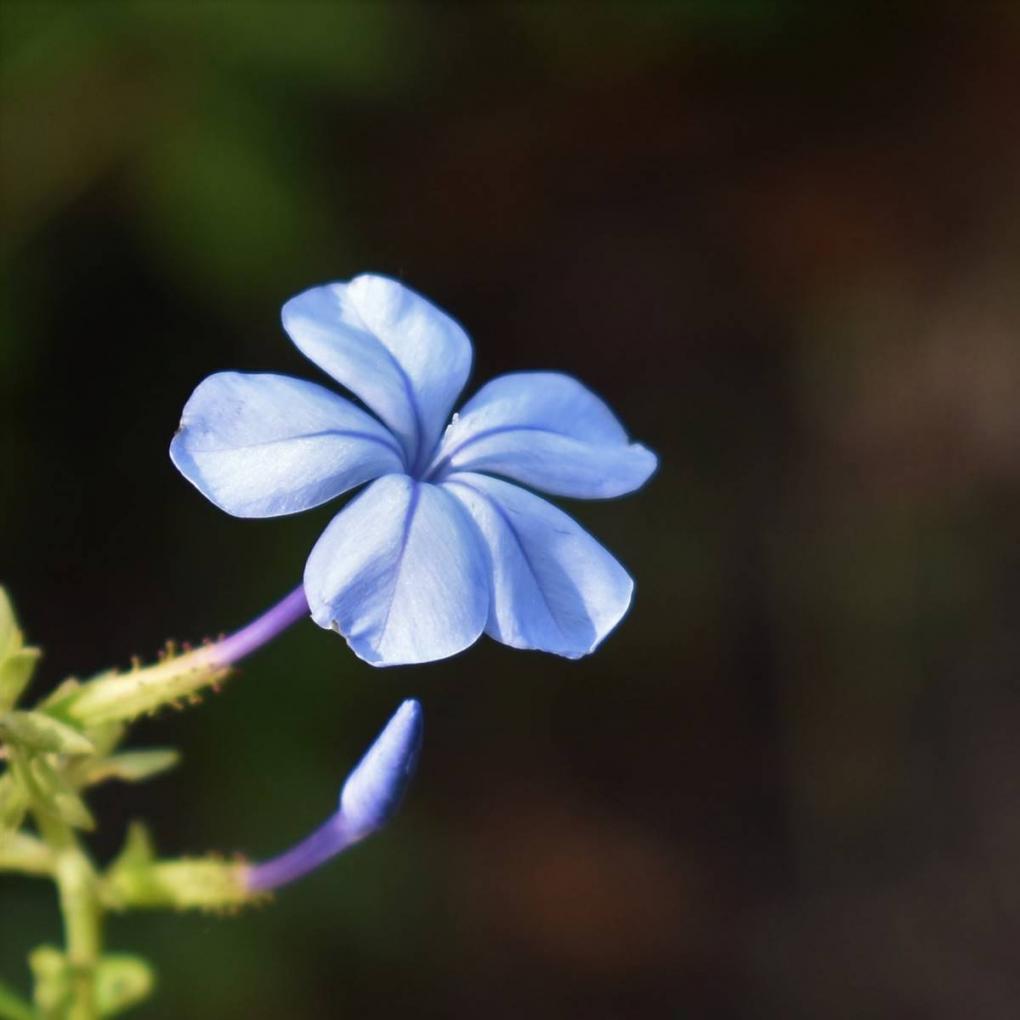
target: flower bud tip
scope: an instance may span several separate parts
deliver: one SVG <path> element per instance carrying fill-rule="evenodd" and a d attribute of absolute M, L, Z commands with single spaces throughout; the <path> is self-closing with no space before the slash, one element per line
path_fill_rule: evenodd
<path fill-rule="evenodd" d="M 345 782 L 340 795 L 340 814 L 349 830 L 359 838 L 376 830 L 388 821 L 398 806 L 416 766 L 423 738 L 423 714 L 420 702 L 409 698 L 398 709 Z"/>

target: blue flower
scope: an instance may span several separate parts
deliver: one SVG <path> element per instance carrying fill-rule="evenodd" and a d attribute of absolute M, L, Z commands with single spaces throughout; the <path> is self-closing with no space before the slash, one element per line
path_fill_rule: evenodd
<path fill-rule="evenodd" d="M 640 487 L 657 467 L 654 454 L 629 439 L 604 402 L 568 375 L 546 372 L 508 374 L 490 381 L 450 420 L 450 412 L 470 373 L 471 343 L 460 325 L 419 295 L 390 278 L 364 275 L 304 291 L 283 306 L 283 326 L 301 352 L 361 400 L 368 410 L 316 384 L 274 374 L 218 373 L 202 381 L 188 401 L 169 451 L 176 466 L 213 504 L 238 517 L 273 517 L 316 507 L 365 482 L 371 483 L 332 519 L 307 559 L 303 586 L 313 620 L 342 634 L 358 657 L 378 666 L 431 661 L 452 655 L 471 645 L 483 631 L 505 644 L 577 658 L 592 651 L 626 613 L 634 584 L 620 564 L 570 517 L 520 485 L 569 498 L 616 497 Z"/>
<path fill-rule="evenodd" d="M 394 814 L 415 770 L 423 738 L 423 716 L 420 704 L 414 700 L 407 700 L 401 705 L 345 782 L 342 788 L 337 811 L 312 834 L 276 858 L 248 867 L 244 883 L 251 892 L 264 892 L 294 881 L 384 826 Z"/>

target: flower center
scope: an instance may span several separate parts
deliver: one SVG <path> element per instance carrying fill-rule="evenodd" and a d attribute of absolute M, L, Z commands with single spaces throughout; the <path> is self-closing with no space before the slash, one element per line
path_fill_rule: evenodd
<path fill-rule="evenodd" d="M 455 412 L 425 463 L 423 469 L 414 476 L 419 481 L 438 483 L 443 479 L 448 471 L 450 459 L 448 455 L 440 456 L 442 451 L 451 447 L 453 438 L 459 424 L 460 416 Z"/>

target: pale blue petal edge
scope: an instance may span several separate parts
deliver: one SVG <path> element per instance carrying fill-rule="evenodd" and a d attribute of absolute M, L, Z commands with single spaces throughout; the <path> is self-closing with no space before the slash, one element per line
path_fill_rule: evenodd
<path fill-rule="evenodd" d="M 642 445 L 629 443 L 624 429 L 603 401 L 578 381 L 561 373 L 535 372 L 503 375 L 486 384 L 464 407 L 447 430 L 429 472 L 438 481 L 457 471 L 487 472 L 507 477 L 548 493 L 577 498 L 612 498 L 638 489 L 656 469 L 657 457 Z"/>
<path fill-rule="evenodd" d="M 337 394 L 311 383 L 281 375 L 226 372 L 207 377 L 196 389 L 183 409 L 180 426 L 171 443 L 170 456 L 177 469 L 213 503 L 233 516 L 262 518 L 294 513 L 317 506 L 366 481 L 403 468 L 400 449 L 394 437 L 370 415 Z"/>
<path fill-rule="evenodd" d="M 302 353 L 357 396 L 383 420 L 402 441 L 409 473 L 416 475 L 426 464 L 470 371 L 472 356 L 470 340 L 456 321 L 414 291 L 387 277 L 365 274 L 352 279 L 311 288 L 288 301 L 282 309 L 282 325 Z"/>
<path fill-rule="evenodd" d="M 488 562 L 480 537 L 460 503 L 444 489 L 400 475 L 390 475 L 376 480 L 333 519 L 311 552 L 305 568 L 304 586 L 313 619 L 321 626 L 339 631 L 359 658 L 379 667 L 444 659 L 471 645 L 484 630 L 489 608 Z"/>
<path fill-rule="evenodd" d="M 575 659 L 591 652 L 619 622 L 630 606 L 634 582 L 613 556 L 566 514 L 543 499 L 513 484 L 478 474 L 460 473 L 450 476 L 442 485 L 464 505 L 487 543 L 491 568 L 491 606 L 485 632 L 500 642 L 518 648 L 542 650 Z"/>

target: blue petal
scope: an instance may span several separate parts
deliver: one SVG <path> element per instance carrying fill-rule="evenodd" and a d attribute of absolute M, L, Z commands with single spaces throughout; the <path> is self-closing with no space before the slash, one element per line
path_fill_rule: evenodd
<path fill-rule="evenodd" d="M 282 315 L 283 326 L 302 353 L 364 401 L 402 440 L 411 474 L 422 468 L 429 458 L 470 371 L 472 352 L 468 336 L 454 320 L 402 284 L 382 276 L 361 275 L 346 283 L 333 283 L 307 290 L 284 304 Z"/>
<path fill-rule="evenodd" d="M 421 706 L 416 700 L 405 700 L 344 783 L 340 798 L 340 813 L 346 827 L 358 839 L 383 826 L 396 811 L 415 769 L 423 738 L 423 715 Z"/>
<path fill-rule="evenodd" d="M 575 659 L 592 651 L 628 611 L 634 582 L 618 562 L 570 517 L 539 497 L 512 484 L 479 474 L 459 473 L 451 476 L 442 484 L 467 508 L 488 545 L 492 570 L 491 608 L 486 633 L 512 647 L 542 650 Z"/>
<path fill-rule="evenodd" d="M 630 444 L 622 427 L 605 403 L 572 377 L 556 373 L 535 372 L 504 375 L 488 383 L 465 406 L 448 429 L 429 473 L 438 480 L 455 471 L 483 471 L 505 476 L 549 493 L 582 498 L 607 498 L 621 495 L 642 486 L 658 464 L 655 455 L 639 444 Z"/>
<path fill-rule="evenodd" d="M 318 505 L 363 482 L 403 468 L 399 447 L 394 437 L 371 416 L 343 398 L 319 386 L 283 375 L 227 373 L 213 374 L 198 386 L 183 409 L 181 424 L 170 445 L 170 456 L 181 473 L 218 507 L 237 517 L 269 517 L 298 512 Z"/>
<path fill-rule="evenodd" d="M 304 585 L 313 619 L 322 627 L 337 629 L 359 657 L 377 666 L 423 662 L 449 657 L 473 643 L 484 629 L 489 601 L 486 555 L 476 531 L 460 504 L 447 491 L 402 475 L 389 475 L 374 482 L 334 518 L 313 549 L 305 568 Z"/>

